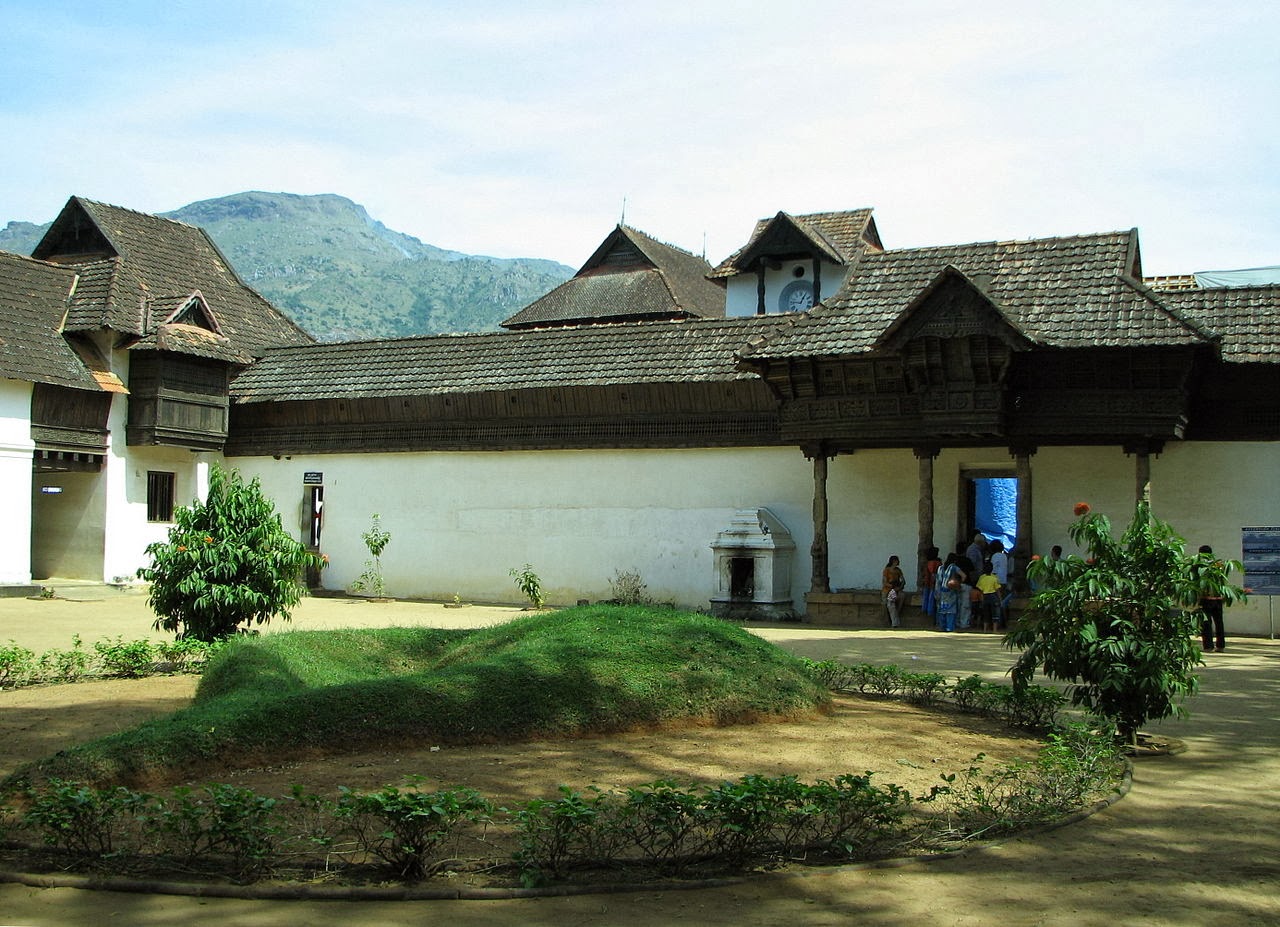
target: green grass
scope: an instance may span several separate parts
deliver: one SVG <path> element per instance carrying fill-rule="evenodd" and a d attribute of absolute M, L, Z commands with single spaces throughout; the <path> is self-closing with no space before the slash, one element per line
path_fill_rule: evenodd
<path fill-rule="evenodd" d="M 11 782 L 53 776 L 89 782 L 144 785 L 181 776 L 209 774 L 219 768 L 319 752 L 338 752 L 369 746 L 505 741 L 597 733 L 688 722 L 723 724 L 807 713 L 825 706 L 830 694 L 805 671 L 802 661 L 730 623 L 700 615 L 659 608 L 592 606 L 528 615 L 510 623 L 468 632 L 402 628 L 363 631 L 291 632 L 237 640 L 217 656 L 205 672 L 192 708 L 59 754 L 18 772 Z"/>

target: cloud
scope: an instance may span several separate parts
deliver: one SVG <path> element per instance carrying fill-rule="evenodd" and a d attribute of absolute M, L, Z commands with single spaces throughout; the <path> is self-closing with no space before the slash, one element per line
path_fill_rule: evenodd
<path fill-rule="evenodd" d="M 625 196 L 628 222 L 671 242 L 718 260 L 742 243 L 756 217 L 873 205 L 887 244 L 904 246 L 1141 226 L 1147 265 L 1169 271 L 1276 262 L 1275 130 L 1267 116 L 1279 82 L 1270 45 L 1280 10 L 1254 4 L 1071 4 L 903 2 L 891 11 L 843 4 L 673 3 L 660 0 L 642 15 L 593 4 L 332 3 L 204 6 L 124 2 L 95 22 L 56 4 L 25 9 L 0 47 L 0 73 L 10 90 L 0 108 L 8 162 L 0 177 L 0 216 L 47 219 L 73 191 L 153 212 L 246 189 L 341 193 L 357 200 L 384 223 L 444 247 L 505 255 L 537 255 L 578 265 L 620 217 Z"/>

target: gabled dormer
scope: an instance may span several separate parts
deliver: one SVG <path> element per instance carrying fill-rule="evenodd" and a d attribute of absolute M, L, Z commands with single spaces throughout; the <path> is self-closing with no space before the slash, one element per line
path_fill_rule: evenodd
<path fill-rule="evenodd" d="M 712 279 L 723 279 L 727 282 L 726 315 L 737 316 L 805 311 L 820 302 L 843 282 L 850 266 L 864 250 L 881 251 L 882 247 L 869 208 L 842 212 L 796 215 L 780 212 L 771 218 L 759 220 L 747 244 L 720 264 L 711 274 Z"/>
<path fill-rule="evenodd" d="M 704 259 L 621 224 L 610 233 L 572 278 L 501 323 L 504 328 L 515 330 L 608 322 L 678 320 L 692 318 L 716 318 L 724 316 L 724 289 L 721 283 L 707 279 L 711 268 Z"/>
<path fill-rule="evenodd" d="M 150 300 L 147 307 L 148 325 L 148 333 L 160 325 L 185 325 L 200 328 L 221 335 L 222 331 L 220 323 L 203 295 L 198 289 L 184 296 L 172 297 L 161 297 Z"/>
<path fill-rule="evenodd" d="M 876 352 L 900 358 L 904 387 L 908 394 L 917 397 L 921 425 L 938 433 L 995 434 L 1003 432 L 1005 415 L 1005 384 L 1015 353 L 1030 349 L 1032 344 L 983 288 L 990 282 L 981 275 L 969 277 L 953 266 L 947 266 L 903 311 L 876 342 Z"/>

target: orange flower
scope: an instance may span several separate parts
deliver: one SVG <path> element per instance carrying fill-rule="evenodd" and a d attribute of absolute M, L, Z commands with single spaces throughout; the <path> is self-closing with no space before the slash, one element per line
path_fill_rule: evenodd
<path fill-rule="evenodd" d="M 204 540 L 205 544 L 210 544 L 214 541 L 213 540 L 212 536 L 205 535 Z"/>
<path fill-rule="evenodd" d="M 178 545 L 177 550 L 180 552 L 185 552 L 187 549 L 185 545 Z"/>
<path fill-rule="evenodd" d="M 1041 555 L 1037 554 L 1033 554 L 1030 560 L 1037 561 L 1042 559 Z"/>
<path fill-rule="evenodd" d="M 1073 509 L 1074 514 L 1078 517 L 1090 513 L 1090 505 L 1086 502 L 1081 501 L 1076 503 Z"/>

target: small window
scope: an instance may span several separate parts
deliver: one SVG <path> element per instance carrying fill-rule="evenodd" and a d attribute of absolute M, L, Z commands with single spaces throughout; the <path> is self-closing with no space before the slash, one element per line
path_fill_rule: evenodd
<path fill-rule="evenodd" d="M 166 471 L 147 471 L 147 521 L 152 522 L 169 522 L 173 520 L 173 514 L 175 490 L 175 473 Z"/>

